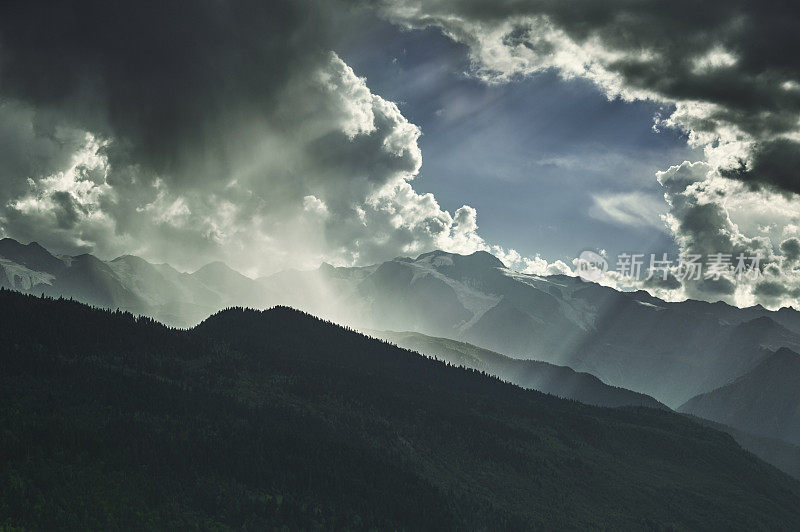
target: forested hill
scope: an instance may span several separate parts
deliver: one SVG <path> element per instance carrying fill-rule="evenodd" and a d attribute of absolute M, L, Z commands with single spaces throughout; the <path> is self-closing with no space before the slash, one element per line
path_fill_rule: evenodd
<path fill-rule="evenodd" d="M 126 313 L 97 310 L 69 301 L 37 298 L 0 290 L 0 457 L 0 525 L 35 529 L 118 528 L 334 528 L 645 528 L 798 529 L 800 525 L 800 484 L 741 450 L 729 436 L 665 411 L 642 408 L 610 409 L 592 407 L 519 388 L 474 371 L 453 367 L 366 337 L 285 307 L 262 312 L 234 309 L 221 312 L 191 331 L 178 331 Z"/>

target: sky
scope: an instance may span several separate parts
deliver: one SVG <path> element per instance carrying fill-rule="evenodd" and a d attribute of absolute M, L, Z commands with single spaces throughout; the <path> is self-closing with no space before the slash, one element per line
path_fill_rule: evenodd
<path fill-rule="evenodd" d="M 687 145 L 685 134 L 671 129 L 661 133 L 653 132 L 653 119 L 664 107 L 652 102 L 627 103 L 606 98 L 593 84 L 583 79 L 564 80 L 552 71 L 506 84 L 489 85 L 468 74 L 470 63 L 467 49 L 433 29 L 406 32 L 391 24 L 379 22 L 342 48 L 341 55 L 375 92 L 396 103 L 407 118 L 421 128 L 422 167 L 414 185 L 416 191 L 433 193 L 444 208 L 453 211 L 465 203 L 477 208 L 482 237 L 525 255 L 569 261 L 586 248 L 633 252 L 663 252 L 675 250 L 660 216 L 666 212 L 663 187 L 656 181 L 656 171 L 697 156 Z M 625 206 L 632 197 L 645 208 Z"/>
<path fill-rule="evenodd" d="M 0 236 L 39 242 L 60 254 L 90 252 L 104 258 L 130 253 L 190 271 L 218 259 L 254 277 L 287 268 L 312 268 L 320 264 L 363 265 L 438 249 L 462 253 L 488 249 L 513 269 L 536 274 L 574 273 L 574 258 L 586 249 L 607 255 L 613 269 L 599 281 L 626 290 L 642 288 L 669 300 L 692 298 L 774 308 L 797 303 L 800 292 L 800 178 L 800 63 L 796 8 L 789 2 L 535 1 L 299 1 L 87 2 L 4 2 L 0 10 Z M 614 258 L 622 253 L 759 256 L 758 278 L 737 279 L 730 270 L 714 278 L 684 279 L 676 264 L 663 279 L 630 280 L 613 271 Z"/>

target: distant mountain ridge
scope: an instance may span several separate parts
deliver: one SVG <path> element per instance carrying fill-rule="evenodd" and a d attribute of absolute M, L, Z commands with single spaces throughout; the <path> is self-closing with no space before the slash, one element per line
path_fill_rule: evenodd
<path fill-rule="evenodd" d="M 780 439 L 800 446 L 800 354 L 783 348 L 768 356 L 757 366 L 731 383 L 709 392 L 694 397 L 679 408 L 680 411 L 725 424 L 751 433 Z"/>
<path fill-rule="evenodd" d="M 483 371 L 517 385 L 593 405 L 616 407 L 630 405 L 667 408 L 650 396 L 607 385 L 591 374 L 576 372 L 570 368 L 537 361 L 513 359 L 466 343 L 409 332 L 369 331 L 370 335 L 389 341 L 399 346 L 419 352 L 453 364 Z M 758 396 L 762 401 L 771 397 L 770 404 L 754 406 L 754 416 L 760 424 L 746 424 L 734 419 L 736 405 L 748 404 L 741 398 L 735 401 L 725 398 L 719 402 L 722 412 L 698 411 L 682 406 L 678 411 L 695 414 L 694 419 L 731 435 L 743 448 L 800 480 L 800 446 L 790 443 L 790 430 L 775 431 L 776 427 L 796 427 L 800 413 L 800 407 L 796 406 L 794 414 L 781 407 L 775 408 L 775 404 L 785 400 L 798 406 L 794 390 L 800 390 L 798 366 L 799 357 L 792 353 L 789 367 L 782 366 L 782 381 L 789 381 L 789 385 L 779 386 L 775 379 L 760 383 Z M 764 419 L 773 421 L 768 426 L 771 430 L 763 430 Z M 734 415 L 726 418 L 725 413 Z"/>
<path fill-rule="evenodd" d="M 649 396 L 621 388 L 609 386 L 594 376 L 587 373 L 579 373 L 566 366 L 559 366 L 539 361 L 515 359 L 465 343 L 443 338 L 437 338 L 411 332 L 369 331 L 370 335 L 390 342 L 401 347 L 415 351 L 455 365 L 483 371 L 524 388 L 536 390 L 593 405 L 610 407 L 633 406 L 668 409 L 666 406 Z"/>
<path fill-rule="evenodd" d="M 35 242 L 24 245 L 12 239 L 0 239 L 0 285 L 28 293 L 70 297 L 97 306 L 114 309 L 118 308 L 149 316 L 174 326 L 187 327 L 195 324 L 217 310 L 238 304 L 259 308 L 265 307 L 266 289 L 253 280 L 244 276 L 221 263 L 212 263 L 193 273 L 182 273 L 165 264 L 155 265 L 133 255 L 125 255 L 109 261 L 103 261 L 89 254 L 59 257 L 53 255 Z"/>

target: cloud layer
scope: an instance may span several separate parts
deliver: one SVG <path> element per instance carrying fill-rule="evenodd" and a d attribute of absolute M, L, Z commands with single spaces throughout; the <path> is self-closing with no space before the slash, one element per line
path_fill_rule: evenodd
<path fill-rule="evenodd" d="M 476 210 L 466 205 L 450 213 L 433 196 L 416 192 L 412 184 L 421 167 L 420 129 L 405 118 L 396 105 L 378 95 L 335 52 L 339 37 L 360 22 L 362 10 L 371 8 L 396 24 L 412 28 L 435 27 L 468 47 L 475 76 L 492 85 L 547 71 L 589 79 L 610 98 L 656 101 L 664 105 L 653 128 L 678 128 L 704 155 L 703 160 L 677 163 L 657 175 L 666 195 L 662 207 L 633 191 L 595 197 L 591 216 L 623 225 L 652 225 L 659 215 L 683 253 L 762 254 L 761 279 L 738 283 L 729 278 L 641 285 L 668 299 L 691 297 L 776 306 L 797 302 L 800 212 L 800 61 L 792 51 L 800 44 L 792 4 L 780 2 L 608 2 L 506 1 L 286 2 L 274 3 L 201 0 L 190 5 L 181 2 L 121 3 L 110 7 L 104 2 L 6 2 L 0 11 L 0 232 L 66 252 L 91 251 L 106 256 L 135 253 L 190 269 L 217 258 L 254 275 L 289 266 L 310 267 L 324 260 L 339 264 L 363 264 L 440 248 L 458 252 L 490 250 L 514 268 L 536 274 L 569 273 L 570 267 L 496 247 L 479 236 Z"/>
<path fill-rule="evenodd" d="M 491 2 L 442 0 L 380 3 L 383 15 L 408 28 L 439 27 L 446 35 L 469 46 L 474 75 L 489 83 L 505 83 L 553 69 L 565 78 L 588 78 L 611 99 L 656 101 L 664 105 L 663 114 L 654 118 L 654 129 L 675 128 L 686 133 L 691 146 L 704 150 L 705 160 L 678 164 L 658 174 L 669 210 L 663 219 L 683 254 L 761 254 L 763 258 L 760 282 L 735 282 L 726 275 L 720 280 L 679 283 L 672 277 L 668 283 L 628 286 L 632 288 L 644 287 L 666 298 L 722 299 L 742 305 L 762 303 L 772 307 L 797 303 L 798 285 L 794 247 L 800 211 L 800 171 L 800 58 L 792 51 L 800 49 L 800 35 L 796 30 L 798 7 L 790 2 L 710 1 L 705 3 L 645 1 L 507 1 Z M 595 198 L 593 217 L 629 224 L 643 223 L 642 209 L 657 210 L 652 206 L 643 206 L 634 193 Z M 607 281 L 621 286 L 621 280 L 611 275 Z"/>
<path fill-rule="evenodd" d="M 503 82 L 555 68 L 565 77 L 583 77 L 594 81 L 610 98 L 649 99 L 674 105 L 674 112 L 660 119 L 661 124 L 680 128 L 691 134 L 692 142 L 726 149 L 724 158 L 718 150 L 719 165 L 745 165 L 735 176 L 755 184 L 773 186 L 793 192 L 800 192 L 800 181 L 792 165 L 797 161 L 800 112 L 800 62 L 791 51 L 800 47 L 800 37 L 795 29 L 799 8 L 788 2 L 711 1 L 698 5 L 694 2 L 627 1 L 595 2 L 590 0 L 521 2 L 516 0 L 487 3 L 474 0 L 460 1 L 412 1 L 383 3 L 384 14 L 393 20 L 411 27 L 435 26 L 470 47 L 475 73 L 489 82 Z"/>
<path fill-rule="evenodd" d="M 190 269 L 217 258 L 255 275 L 290 266 L 309 267 L 324 261 L 342 264 L 369 263 L 438 248 L 466 252 L 489 247 L 477 233 L 476 211 L 466 205 L 452 213 L 443 210 L 431 194 L 418 194 L 410 185 L 421 167 L 420 130 L 403 116 L 396 105 L 376 95 L 334 52 L 336 36 L 358 21 L 350 8 L 334 2 L 224 2 L 205 0 L 194 3 L 170 2 L 108 4 L 104 2 L 66 2 L 53 6 L 35 2 L 6 3 L 0 14 L 0 132 L 4 148 L 0 163 L 0 232 L 25 240 L 37 240 L 64 252 L 92 251 L 107 256 L 133 252 Z"/>

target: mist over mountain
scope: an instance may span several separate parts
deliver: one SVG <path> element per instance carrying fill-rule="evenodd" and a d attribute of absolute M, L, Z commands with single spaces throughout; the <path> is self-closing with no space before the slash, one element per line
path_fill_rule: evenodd
<path fill-rule="evenodd" d="M 694 397 L 681 406 L 678 410 L 750 432 L 800 445 L 800 354 L 783 348 L 770 354 L 757 366 L 731 383 L 709 392 Z"/>
<path fill-rule="evenodd" d="M 694 421 L 703 425 L 711 427 L 731 435 L 740 446 L 744 449 L 796 479 L 800 480 L 800 446 L 792 444 L 786 441 L 757 434 L 689 414 L 684 414 Z"/>
<path fill-rule="evenodd" d="M 114 309 L 119 308 L 135 313 L 149 316 L 174 326 L 187 327 L 195 324 L 217 310 L 237 304 L 260 308 L 266 306 L 266 291 L 254 281 L 220 263 L 213 263 L 193 273 L 179 272 L 167 264 L 154 265 L 138 257 L 127 255 L 106 262 L 91 255 L 69 256 L 55 256 L 36 243 L 24 245 L 7 238 L 0 240 L 0 285 L 28 293 L 70 297 L 92 305 Z"/>
<path fill-rule="evenodd" d="M 593 375 L 576 372 L 570 368 L 539 361 L 514 359 L 501 354 L 458 341 L 433 337 L 411 332 L 370 331 L 369 334 L 397 345 L 447 362 L 454 365 L 479 370 L 498 377 L 505 381 L 527 388 L 592 405 L 612 407 L 629 406 L 640 406 L 667 409 L 665 405 L 646 395 L 607 385 Z"/>
<path fill-rule="evenodd" d="M 545 361 L 595 375 L 605 383 L 648 394 L 674 408 L 693 396 L 730 382 L 754 367 L 773 350 L 784 347 L 800 350 L 800 329 L 795 328 L 798 312 L 793 310 L 769 311 L 760 306 L 741 310 L 727 305 L 694 302 L 667 303 L 642 292 L 626 293 L 559 274 L 546 277 L 519 273 L 504 267 L 501 261 L 484 252 L 466 256 L 438 251 L 422 255 L 415 259 L 399 258 L 374 267 L 360 269 L 324 268 L 294 277 L 301 287 L 332 280 L 325 297 L 314 299 L 314 290 L 305 291 L 312 296 L 294 299 L 290 304 L 336 319 L 337 313 L 358 326 L 375 330 L 416 331 L 427 335 L 460 340 L 516 358 Z M 280 284 L 264 281 L 268 288 Z M 330 297 L 337 302 L 331 312 Z"/>

